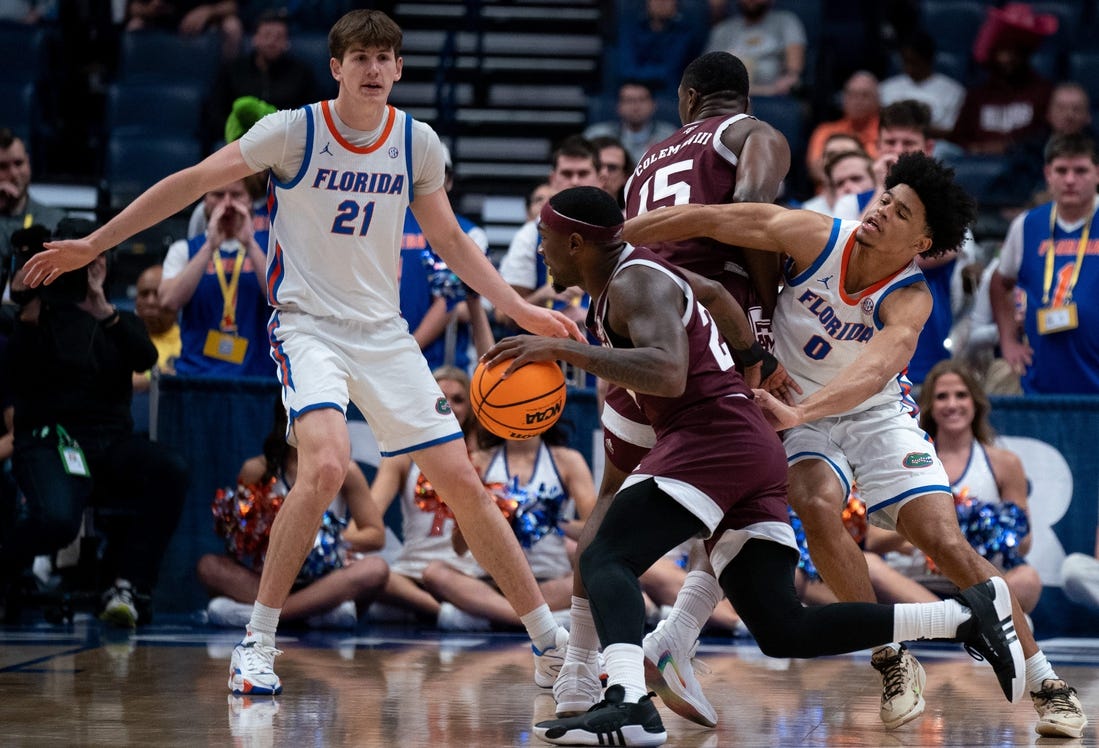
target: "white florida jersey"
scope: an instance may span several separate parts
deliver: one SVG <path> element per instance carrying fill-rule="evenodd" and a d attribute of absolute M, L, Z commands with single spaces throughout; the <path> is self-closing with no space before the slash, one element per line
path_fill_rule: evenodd
<path fill-rule="evenodd" d="M 272 307 L 367 324 L 399 316 L 399 257 L 406 210 L 413 197 L 412 117 L 389 105 L 378 136 L 367 146 L 354 146 L 338 130 L 330 102 L 326 101 L 306 106 L 306 130 L 304 154 L 297 174 L 282 180 L 272 174 L 268 199 L 271 222 L 267 275 L 268 298 Z"/>
<path fill-rule="evenodd" d="M 787 263 L 784 286 L 779 296 L 774 317 L 775 355 L 804 391 L 799 400 L 808 397 L 834 378 L 839 371 L 856 361 L 875 333 L 884 326 L 877 312 L 880 304 L 893 291 L 923 281 L 923 276 L 914 261 L 893 275 L 852 296 L 844 291 L 844 281 L 859 222 L 835 219 L 829 241 L 811 266 L 795 276 L 791 261 Z M 909 412 L 916 412 L 916 405 L 910 395 L 911 384 L 903 371 L 878 392 L 844 415 L 889 403 L 898 403 Z"/>

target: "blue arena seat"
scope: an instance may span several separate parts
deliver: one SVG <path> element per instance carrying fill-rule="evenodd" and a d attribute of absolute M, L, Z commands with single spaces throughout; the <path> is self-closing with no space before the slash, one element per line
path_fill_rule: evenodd
<path fill-rule="evenodd" d="M 1099 49 L 1095 50 L 1080 51 L 1070 54 L 1068 61 L 1068 78 L 1082 85 L 1087 92 L 1093 106 L 1099 105 Z"/>
<path fill-rule="evenodd" d="M 964 188 L 980 205 L 993 181 L 1005 172 L 1005 163 L 1002 158 L 993 156 L 962 156 L 957 159 L 950 161 L 950 165 L 955 171 L 956 182 Z"/>
<path fill-rule="evenodd" d="M 0 81 L 18 83 L 37 82 L 46 77 L 49 71 L 49 33 L 47 29 L 19 24 L 0 23 L 0 48 L 4 54 L 4 63 L 0 68 Z"/>
<path fill-rule="evenodd" d="M 2 118 L 0 118 L 0 127 L 7 127 L 17 136 L 29 145 L 36 131 L 36 125 L 40 117 L 37 107 L 37 97 L 36 84 L 30 81 L 18 82 L 0 81 L 0 100 L 5 103 Z"/>
<path fill-rule="evenodd" d="M 1073 2 L 1060 2 L 1041 0 L 1028 3 L 1037 14 L 1051 14 L 1057 17 L 1059 22 L 1057 32 L 1044 42 L 1042 49 L 1046 51 L 1055 51 L 1062 52 L 1074 49 L 1084 30 L 1083 25 L 1083 9 L 1084 3 L 1077 0 Z"/>
<path fill-rule="evenodd" d="M 137 135 L 112 135 L 108 139 L 104 181 L 111 209 L 120 209 L 151 185 L 173 172 L 197 163 L 203 153 L 197 138 L 182 136 L 178 134 L 162 135 L 143 134 Z"/>
<path fill-rule="evenodd" d="M 121 37 L 118 82 L 135 83 L 173 83 L 188 82 L 201 86 L 205 91 L 211 86 L 221 59 L 221 47 L 218 35 L 212 32 L 193 37 L 185 37 L 175 33 L 158 31 L 124 32 Z"/>
<path fill-rule="evenodd" d="M 193 137 L 199 134 L 205 90 L 192 83 L 117 83 L 110 86 L 107 93 L 107 124 L 108 132 L 115 135 L 159 134 L 163 135 L 176 134 Z"/>
<path fill-rule="evenodd" d="M 313 31 L 294 31 L 291 36 L 291 53 L 311 67 L 317 86 L 317 96 L 325 98 L 332 98 L 336 96 L 338 88 L 338 84 L 332 76 L 329 63 L 330 59 L 327 34 Z"/>
<path fill-rule="evenodd" d="M 805 137 L 805 115 L 802 103 L 796 98 L 785 96 L 751 97 L 751 114 L 775 127 L 787 138 L 794 163 L 804 159 Z"/>
<path fill-rule="evenodd" d="M 986 5 L 975 0 L 925 0 L 922 9 L 922 25 L 935 39 L 937 49 L 958 54 L 969 55 L 978 30 L 986 17 Z"/>

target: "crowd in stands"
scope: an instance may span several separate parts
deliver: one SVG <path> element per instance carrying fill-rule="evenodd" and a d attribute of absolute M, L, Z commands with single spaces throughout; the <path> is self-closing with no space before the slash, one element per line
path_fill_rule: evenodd
<path fill-rule="evenodd" d="M 780 202 L 852 220 L 884 189 L 885 175 L 901 154 L 917 150 L 954 164 L 979 203 L 982 217 L 961 249 L 920 265 L 936 303 L 908 372 L 934 428 L 946 430 L 947 399 L 962 400 L 965 422 L 951 429 L 952 460 L 939 450 L 959 491 L 971 468 L 961 456 L 980 449 L 999 499 L 1028 510 L 1018 459 L 990 441 L 987 394 L 1099 394 L 1099 284 L 1098 155 L 1092 120 L 1097 77 L 1083 74 L 1099 46 L 1087 31 L 1099 21 L 1099 2 L 1070 3 L 1061 17 L 1018 3 L 957 2 L 981 13 L 970 34 L 940 33 L 917 0 L 893 3 L 882 17 L 821 28 L 820 3 L 777 0 L 622 0 L 605 38 L 603 89 L 591 92 L 614 110 L 555 143 L 544 183 L 528 185 L 528 215 L 497 264 L 504 279 L 528 301 L 562 310 L 582 325 L 589 300 L 580 288 L 556 289 L 538 249 L 537 214 L 543 201 L 568 186 L 600 186 L 624 205 L 623 188 L 647 151 L 679 129 L 676 94 L 685 65 L 707 50 L 729 51 L 745 61 L 753 95 L 795 113 L 785 135 L 796 151 Z M 190 216 L 189 230 L 137 276 L 130 299 L 104 294 L 107 267 L 94 264 L 71 299 L 25 294 L 10 276 L 20 254 L 34 251 L 34 238 L 18 232 L 40 225 L 46 237 L 64 229 L 65 212 L 32 196 L 32 163 L 51 178 L 98 180 L 111 137 L 104 90 L 121 72 L 123 39 L 155 30 L 216 41 L 216 64 L 194 109 L 192 133 L 205 152 L 242 134 L 226 128 L 243 96 L 282 110 L 325 97 L 329 83 L 294 48 L 295 33 L 325 29 L 352 3 L 129 1 L 118 18 L 49 1 L 0 2 L 0 30 L 46 31 L 72 47 L 55 69 L 28 72 L 40 112 L 53 106 L 63 117 L 53 134 L 29 120 L 0 123 L 0 285 L 10 290 L 0 316 L 5 371 L 0 377 L 7 436 L 0 439 L 0 457 L 13 465 L 0 512 L 0 569 L 6 593 L 17 592 L 34 555 L 52 554 L 75 539 L 86 505 L 111 510 L 110 546 L 129 550 L 111 559 L 103 616 L 124 626 L 146 621 L 158 567 L 187 491 L 185 460 L 135 432 L 128 401 L 161 376 L 274 377 L 267 325 L 268 210 L 265 180 L 242 180 L 208 194 Z M 334 509 L 352 518 L 340 532 L 351 547 L 327 581 L 302 578 L 283 615 L 330 625 L 352 625 L 369 606 L 378 620 L 433 620 L 445 628 L 517 627 L 520 622 L 454 533 L 454 522 L 410 459 L 386 457 L 370 486 L 353 463 Z M 554 611 L 568 608 L 573 542 L 596 497 L 589 464 L 552 435 L 522 443 L 480 442 L 468 410 L 468 380 L 489 322 L 495 338 L 517 329 L 448 272 L 409 212 L 402 237 L 401 311 L 457 415 L 463 413 L 472 458 L 484 480 L 552 505 L 555 526 L 537 528 L 524 547 Z M 256 594 L 257 569 L 231 554 L 202 557 L 198 575 L 211 594 L 210 621 L 239 626 Z M 286 425 L 276 421 L 264 450 L 225 482 L 285 492 L 294 479 L 295 452 L 278 437 Z M 1065 590 L 1082 604 L 1099 607 L 1096 557 L 1075 553 L 1065 565 Z M 400 504 L 405 544 L 379 557 L 381 516 L 392 502 Z M 85 76 L 92 97 L 51 100 L 48 82 L 76 73 Z M 1042 589 L 1036 574 L 1022 563 L 1008 577 L 1032 611 Z M 474 219 L 458 216 L 463 230 L 487 253 L 489 238 Z M 461 193 L 461 166 L 447 154 L 446 190 Z M 720 630 L 736 630 L 736 613 L 722 607 L 712 623 Z M 650 598 L 654 622 L 668 596 Z M 68 337 L 46 333 L 66 319 Z M 70 378 L 53 376 L 71 363 Z"/>

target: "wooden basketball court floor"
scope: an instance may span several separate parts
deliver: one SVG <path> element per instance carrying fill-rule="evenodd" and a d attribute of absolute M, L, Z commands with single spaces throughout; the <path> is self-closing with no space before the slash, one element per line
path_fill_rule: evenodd
<path fill-rule="evenodd" d="M 553 696 L 533 684 L 531 651 L 525 637 L 515 634 L 447 634 L 404 627 L 365 626 L 355 633 L 298 632 L 280 636 L 277 666 L 286 690 L 278 697 L 231 697 L 226 690 L 228 656 L 240 633 L 184 623 L 151 624 L 132 634 L 104 629 L 94 618 L 65 626 L 37 625 L 0 628 L 0 745 L 285 746 L 338 746 L 464 748 L 543 745 L 531 732 L 533 722 L 553 716 Z M 1042 643 L 1061 675 L 1077 688 L 1091 722 L 1081 740 L 1043 739 L 1033 732 L 1035 714 L 1030 703 L 1007 704 L 987 664 L 975 662 L 954 645 L 918 645 L 913 648 L 928 670 L 927 709 L 922 718 L 895 731 L 884 730 L 877 713 L 881 677 L 870 668 L 868 652 L 810 660 L 778 660 L 764 657 L 752 641 L 706 638 L 697 656 L 710 670 L 698 676 L 720 715 L 717 729 L 702 729 L 660 706 L 671 747 L 720 748 L 735 746 L 1097 746 L 1096 721 L 1099 717 L 1099 639 L 1059 639 Z"/>

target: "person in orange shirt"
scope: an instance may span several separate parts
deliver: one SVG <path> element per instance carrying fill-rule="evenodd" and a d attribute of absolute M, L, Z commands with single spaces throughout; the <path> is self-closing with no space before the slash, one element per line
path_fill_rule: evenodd
<path fill-rule="evenodd" d="M 843 115 L 840 119 L 821 123 L 813 130 L 808 143 L 806 157 L 809 172 L 815 184 L 824 184 L 823 165 L 824 144 L 832 134 L 839 132 L 851 133 L 857 136 L 864 150 L 873 158 L 877 155 L 879 99 L 878 82 L 874 75 L 864 70 L 853 74 L 845 83 L 842 96 Z"/>

